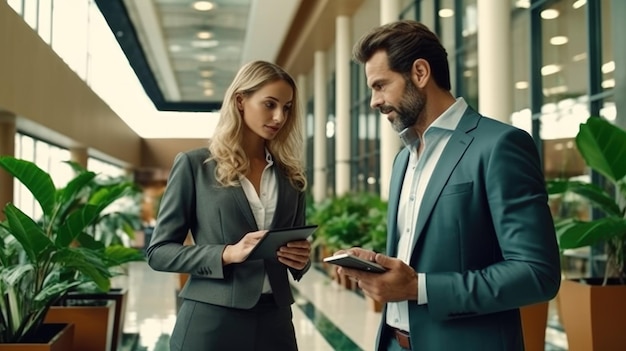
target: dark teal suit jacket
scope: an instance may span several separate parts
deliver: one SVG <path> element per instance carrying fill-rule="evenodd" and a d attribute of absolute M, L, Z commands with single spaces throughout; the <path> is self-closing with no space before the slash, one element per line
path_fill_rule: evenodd
<path fill-rule="evenodd" d="M 255 305 L 262 291 L 264 277 L 267 272 L 277 304 L 286 306 L 294 302 L 289 283 L 286 266 L 275 260 L 253 260 L 222 267 L 222 253 L 226 245 L 237 243 L 246 233 L 259 230 L 243 189 L 239 187 L 221 187 L 214 178 L 216 161 L 204 162 L 209 156 L 208 149 L 203 148 L 177 155 L 169 177 L 166 190 L 162 198 L 156 226 L 147 253 L 149 266 L 158 271 L 191 273 L 190 278 L 180 293 L 181 297 L 207 303 L 233 308 L 249 308 Z M 294 188 L 277 165 L 278 196 L 277 205 L 271 228 L 281 228 L 305 225 L 305 193 Z M 302 271 L 290 269 L 294 279 L 299 280 L 309 267 L 310 263 Z M 183 246 L 183 242 L 190 231 L 196 245 Z"/>
<path fill-rule="evenodd" d="M 425 351 L 460 350 L 501 351 L 524 350 L 518 307 L 551 299 L 557 293 L 560 283 L 560 265 L 558 249 L 538 152 L 532 138 L 525 132 L 511 126 L 482 116 L 468 107 L 441 156 L 426 189 L 420 208 L 410 264 L 415 270 L 426 274 L 427 305 L 418 305 L 416 301 L 409 301 L 410 332 L 414 350 Z M 401 188 L 409 157 L 409 150 L 403 149 L 396 157 L 392 174 L 389 199 L 387 254 L 395 257 L 397 253 L 397 214 Z"/>

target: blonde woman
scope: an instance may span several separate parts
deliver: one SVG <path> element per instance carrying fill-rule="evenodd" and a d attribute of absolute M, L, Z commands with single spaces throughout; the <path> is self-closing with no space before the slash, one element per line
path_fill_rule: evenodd
<path fill-rule="evenodd" d="M 279 249 L 276 259 L 244 260 L 267 229 L 305 225 L 305 194 L 306 180 L 301 162 L 302 136 L 297 87 L 292 77 L 281 68 L 269 62 L 256 61 L 243 65 L 226 92 L 217 127 L 208 147 L 178 154 L 175 159 L 161 204 L 156 226 L 147 253 L 149 265 L 157 271 L 190 273 L 190 278 L 180 294 L 183 300 L 170 341 L 170 350 L 297 350 L 291 310 L 294 301 L 289 285 L 288 272 L 298 281 L 310 267 L 310 243 L 305 240 L 291 242 Z M 189 231 L 193 237 L 195 246 L 182 245 Z"/>

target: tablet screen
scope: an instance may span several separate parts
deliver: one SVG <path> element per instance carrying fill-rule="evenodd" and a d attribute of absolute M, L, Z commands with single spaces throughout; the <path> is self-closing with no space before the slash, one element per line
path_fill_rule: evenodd
<path fill-rule="evenodd" d="M 256 259 L 261 259 L 276 258 L 277 254 L 276 253 L 280 247 L 291 241 L 303 240 L 309 238 L 317 228 L 317 225 L 308 225 L 306 226 L 296 227 L 276 229 L 269 230 L 251 251 L 247 259 L 247 260 Z"/>

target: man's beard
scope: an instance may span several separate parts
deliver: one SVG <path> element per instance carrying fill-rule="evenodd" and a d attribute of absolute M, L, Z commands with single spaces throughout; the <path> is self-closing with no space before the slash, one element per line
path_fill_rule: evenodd
<path fill-rule="evenodd" d="M 384 108 L 390 110 L 395 111 L 397 116 L 392 122 L 392 127 L 398 132 L 400 132 L 407 128 L 415 125 L 424 109 L 426 102 L 426 98 L 424 94 L 419 91 L 409 79 L 406 79 L 406 86 L 403 99 L 400 102 L 397 108 L 389 106 Z"/>

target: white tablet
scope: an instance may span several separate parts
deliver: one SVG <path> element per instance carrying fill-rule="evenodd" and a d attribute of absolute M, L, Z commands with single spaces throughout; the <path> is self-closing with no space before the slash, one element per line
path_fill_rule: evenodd
<path fill-rule="evenodd" d="M 288 242 L 308 239 L 318 227 L 318 225 L 309 225 L 305 226 L 285 228 L 269 230 L 260 240 L 252 250 L 248 256 L 247 260 L 262 259 L 276 258 L 278 249 L 282 246 L 286 245 Z"/>
<path fill-rule="evenodd" d="M 328 257 L 324 258 L 324 262 L 330 263 L 348 268 L 352 268 L 366 271 L 376 273 L 382 273 L 388 270 L 376 262 L 374 262 L 362 259 L 356 256 L 345 253 L 338 254 Z"/>

